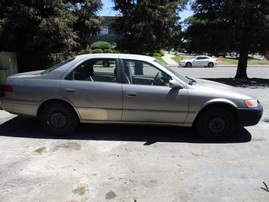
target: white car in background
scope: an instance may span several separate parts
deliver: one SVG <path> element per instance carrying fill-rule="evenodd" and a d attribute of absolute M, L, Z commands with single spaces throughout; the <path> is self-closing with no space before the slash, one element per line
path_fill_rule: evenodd
<path fill-rule="evenodd" d="M 217 64 L 217 59 L 207 56 L 202 55 L 200 56 L 193 56 L 193 57 L 189 59 L 181 60 L 179 63 L 180 66 L 187 67 L 198 66 L 209 67 L 213 67 L 217 65 L 218 63 Z"/>

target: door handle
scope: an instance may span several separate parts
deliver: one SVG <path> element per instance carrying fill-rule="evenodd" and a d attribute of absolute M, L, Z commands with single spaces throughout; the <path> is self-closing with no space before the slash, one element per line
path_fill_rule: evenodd
<path fill-rule="evenodd" d="M 75 93 L 75 89 L 67 88 L 65 88 L 65 92 L 68 93 Z"/>
<path fill-rule="evenodd" d="M 128 92 L 126 93 L 127 97 L 134 97 L 138 94 L 135 92 Z"/>

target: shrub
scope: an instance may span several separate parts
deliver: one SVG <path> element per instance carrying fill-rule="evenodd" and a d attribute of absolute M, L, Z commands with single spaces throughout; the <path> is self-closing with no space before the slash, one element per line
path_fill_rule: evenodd
<path fill-rule="evenodd" d="M 91 49 L 94 49 L 92 50 L 97 49 L 103 49 L 101 50 L 110 49 L 111 48 L 111 44 L 107 42 L 103 41 L 97 41 L 91 44 Z"/>
<path fill-rule="evenodd" d="M 94 53 L 103 53 L 103 50 L 101 49 L 95 49 L 91 52 Z"/>
<path fill-rule="evenodd" d="M 106 53 L 110 53 L 114 52 L 110 49 L 104 49 L 104 51 L 102 52 Z"/>
<path fill-rule="evenodd" d="M 150 53 L 149 52 L 145 52 L 144 55 L 149 56 L 150 56 Z"/>
<path fill-rule="evenodd" d="M 165 55 L 164 51 L 162 50 L 158 50 L 160 51 L 157 51 L 153 53 L 145 52 L 144 55 L 149 56 L 157 57 L 161 57 Z"/>
<path fill-rule="evenodd" d="M 161 57 L 161 53 L 154 52 L 153 55 L 153 57 Z"/>
<path fill-rule="evenodd" d="M 120 53 L 120 50 L 113 50 L 113 53 Z"/>

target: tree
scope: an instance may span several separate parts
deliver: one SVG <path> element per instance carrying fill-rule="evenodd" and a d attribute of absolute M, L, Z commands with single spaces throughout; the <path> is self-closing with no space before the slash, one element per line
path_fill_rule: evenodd
<path fill-rule="evenodd" d="M 100 9 L 102 5 L 100 0 L 91 1 L 85 0 L 78 1 L 56 0 L 30 0 L 26 1 L 20 0 L 3 0 L 0 4 L 0 50 L 5 51 L 12 51 L 17 52 L 18 62 L 20 71 L 26 71 L 46 68 L 77 53 L 86 48 L 88 39 L 90 37 L 100 30 L 101 18 L 96 17 L 95 13 Z"/>
<path fill-rule="evenodd" d="M 116 21 L 112 26 L 114 30 L 118 30 L 118 36 L 123 37 L 122 42 L 122 47 L 132 53 L 136 53 L 141 54 L 145 52 L 149 52 L 151 53 L 164 47 L 176 39 L 179 41 L 181 27 L 179 23 L 179 19 L 178 12 L 182 10 L 187 2 L 187 0 L 169 0 L 171 1 L 163 0 L 156 0 L 152 1 L 146 0 L 114 0 L 115 5 L 113 9 L 122 13 L 122 17 L 119 17 Z"/>
<path fill-rule="evenodd" d="M 193 31 L 198 29 L 198 25 L 201 26 L 199 38 L 202 43 L 208 44 L 211 49 L 214 45 L 219 49 L 221 48 L 225 50 L 236 50 L 240 52 L 239 61 L 235 78 L 247 78 L 247 61 L 249 52 L 259 52 L 266 53 L 269 49 L 269 37 L 268 39 L 269 31 L 269 1 L 265 0 L 258 0 L 254 1 L 250 0 L 239 0 L 235 1 L 225 0 L 196 0 L 192 6 L 194 13 L 194 17 L 202 22 L 205 22 L 202 27 L 199 23 L 189 25 L 186 32 L 193 37 L 197 39 L 197 34 L 191 35 L 196 32 Z"/>

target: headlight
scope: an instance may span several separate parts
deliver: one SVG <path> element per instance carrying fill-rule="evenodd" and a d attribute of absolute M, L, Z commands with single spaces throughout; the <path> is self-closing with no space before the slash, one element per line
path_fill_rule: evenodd
<path fill-rule="evenodd" d="M 245 100 L 246 105 L 249 107 L 257 107 L 258 105 L 258 100 L 256 99 L 253 99 L 249 100 Z"/>

